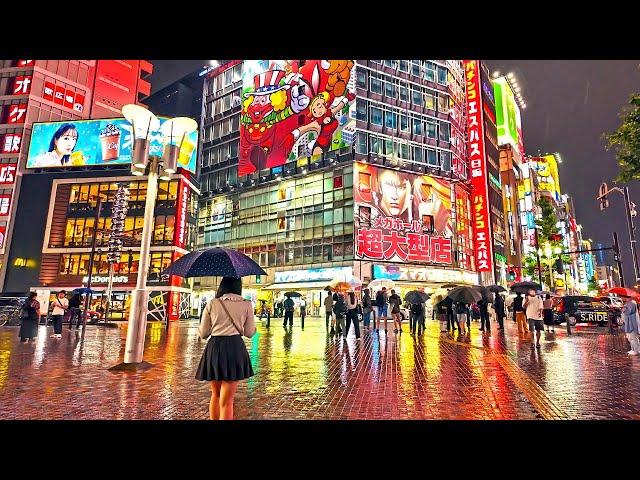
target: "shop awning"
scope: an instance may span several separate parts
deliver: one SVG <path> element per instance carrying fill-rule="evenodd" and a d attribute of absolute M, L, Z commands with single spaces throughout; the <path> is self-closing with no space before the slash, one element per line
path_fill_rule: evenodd
<path fill-rule="evenodd" d="M 330 283 L 330 279 L 326 281 L 318 282 L 308 282 L 286 283 L 275 283 L 266 287 L 261 288 L 264 290 L 281 290 L 285 291 L 306 290 L 312 289 L 317 290 L 321 290 L 325 288 Z"/>

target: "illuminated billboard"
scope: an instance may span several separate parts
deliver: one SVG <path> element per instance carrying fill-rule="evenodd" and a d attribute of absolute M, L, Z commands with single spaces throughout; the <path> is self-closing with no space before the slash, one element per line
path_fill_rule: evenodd
<path fill-rule="evenodd" d="M 133 138 L 130 124 L 123 118 L 110 119 L 40 123 L 34 124 L 29 148 L 26 168 L 56 168 L 67 167 L 100 166 L 131 163 Z M 198 132 L 194 131 L 187 135 L 183 143 L 178 160 L 178 166 L 195 173 L 197 156 Z M 162 135 L 159 131 L 151 134 L 149 155 L 162 156 Z M 166 119 L 160 118 L 161 126 Z"/>
<path fill-rule="evenodd" d="M 518 150 L 521 143 L 520 135 L 521 129 L 521 122 L 520 111 L 515 100 L 514 94 L 505 77 L 499 77 L 493 81 L 496 112 L 496 122 L 498 134 L 498 145 L 504 145 L 509 144 Z"/>
<path fill-rule="evenodd" d="M 354 196 L 355 212 L 354 219 L 357 243 L 356 258 L 400 262 L 439 263 L 452 264 L 452 249 L 451 238 L 453 233 L 451 189 L 447 181 L 424 175 L 411 174 L 357 162 L 354 166 Z"/>
<path fill-rule="evenodd" d="M 553 198 L 557 202 L 561 202 L 561 195 L 557 162 L 554 155 L 544 155 L 546 156 L 533 158 L 537 166 L 538 188 L 542 193 Z"/>
<path fill-rule="evenodd" d="M 248 60 L 243 62 L 242 83 L 242 111 L 240 125 L 240 146 L 238 176 L 244 176 L 260 170 L 281 166 L 298 158 L 321 154 L 353 144 L 354 129 L 349 120 L 349 110 L 355 98 L 352 78 L 354 61 L 350 60 Z"/>

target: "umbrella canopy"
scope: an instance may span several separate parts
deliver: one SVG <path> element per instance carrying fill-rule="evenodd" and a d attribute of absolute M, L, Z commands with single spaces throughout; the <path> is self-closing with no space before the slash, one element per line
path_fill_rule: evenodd
<path fill-rule="evenodd" d="M 507 290 L 501 285 L 492 285 L 488 287 L 488 289 L 489 291 L 495 293 L 506 292 Z"/>
<path fill-rule="evenodd" d="M 268 275 L 258 264 L 249 257 L 242 253 L 236 250 L 219 247 L 214 247 L 206 249 L 194 251 L 182 257 L 174 262 L 161 273 L 165 275 L 176 275 L 182 277 L 195 277 L 218 276 L 238 278 L 251 275 Z"/>
<path fill-rule="evenodd" d="M 389 290 L 393 288 L 395 288 L 395 283 L 393 280 L 385 279 L 375 279 L 369 283 L 367 288 L 369 288 L 373 291 L 381 290 L 384 286 L 385 287 Z"/>
<path fill-rule="evenodd" d="M 607 294 L 614 294 L 619 296 L 635 298 L 640 297 L 640 292 L 637 291 L 631 288 L 623 287 L 613 287 L 607 290 Z"/>
<path fill-rule="evenodd" d="M 528 281 L 524 281 L 512 284 L 510 288 L 512 291 L 526 294 L 531 289 L 537 290 L 541 290 L 541 286 L 537 283 Z"/>
<path fill-rule="evenodd" d="M 98 291 L 85 287 L 80 287 L 82 288 L 77 288 L 73 290 L 73 293 L 82 294 L 92 294 L 99 293 Z"/>
<path fill-rule="evenodd" d="M 539 295 L 544 296 L 548 294 L 549 295 L 552 297 L 559 297 L 562 295 L 559 295 L 553 292 L 547 291 L 541 291 L 536 293 Z"/>
<path fill-rule="evenodd" d="M 491 303 L 494 301 L 494 297 L 490 290 L 486 287 L 479 285 L 474 285 L 470 287 L 473 288 L 480 292 L 482 299 L 483 300 L 489 303 Z"/>
<path fill-rule="evenodd" d="M 482 299 L 482 295 L 480 291 L 476 288 L 470 287 L 458 287 L 453 289 L 448 293 L 447 297 L 451 299 L 452 301 L 460 303 L 471 304 L 476 302 Z"/>
<path fill-rule="evenodd" d="M 429 299 L 430 295 L 422 291 L 414 290 L 407 293 L 404 298 L 405 302 L 413 304 L 424 303 Z"/>
<path fill-rule="evenodd" d="M 460 286 L 459 284 L 451 283 L 447 283 L 443 285 L 441 285 L 441 288 L 445 288 L 446 289 L 451 288 L 455 288 Z"/>
<path fill-rule="evenodd" d="M 287 292 L 283 295 L 286 297 L 291 297 L 293 298 L 300 297 L 303 295 L 298 292 L 292 291 L 291 292 Z"/>
<path fill-rule="evenodd" d="M 348 275 L 350 276 L 341 277 L 333 280 L 328 286 L 332 291 L 336 291 L 345 292 L 351 290 L 357 290 L 361 289 L 362 285 L 362 281 L 358 278 L 352 275 Z"/>

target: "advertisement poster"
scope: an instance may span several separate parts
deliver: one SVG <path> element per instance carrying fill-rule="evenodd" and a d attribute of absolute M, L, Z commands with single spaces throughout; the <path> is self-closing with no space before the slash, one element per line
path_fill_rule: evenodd
<path fill-rule="evenodd" d="M 424 175 L 412 174 L 356 162 L 354 170 L 354 196 L 355 210 L 354 219 L 357 241 L 356 258 L 387 261 L 435 263 L 452 264 L 452 248 L 451 237 L 453 233 L 453 227 L 451 219 L 451 188 L 447 181 Z"/>
<path fill-rule="evenodd" d="M 349 127 L 349 110 L 355 98 L 352 78 L 354 61 L 349 60 L 250 60 L 243 63 L 242 112 L 240 126 L 240 147 L 238 175 L 243 176 L 264 169 L 281 166 L 300 157 L 318 155 L 353 144 L 353 129 Z"/>
<path fill-rule="evenodd" d="M 34 123 L 27 161 L 26 168 L 50 168 L 111 165 L 131 163 L 133 139 L 130 124 L 123 118 L 109 119 L 63 122 Z M 178 159 L 178 166 L 195 173 L 197 156 L 198 132 L 194 131 L 188 135 L 182 145 Z M 162 135 L 159 131 L 152 133 L 149 154 L 161 156 L 163 151 Z M 160 118 L 161 125 L 166 119 Z"/>

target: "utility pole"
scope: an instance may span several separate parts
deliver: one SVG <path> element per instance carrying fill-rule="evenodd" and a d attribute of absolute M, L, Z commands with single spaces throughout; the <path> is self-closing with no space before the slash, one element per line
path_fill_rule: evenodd
<path fill-rule="evenodd" d="M 624 277 L 619 247 L 617 232 L 613 231 L 613 240 L 614 260 L 616 261 L 619 271 L 620 282 L 622 287 L 626 286 L 625 285 Z"/>
<path fill-rule="evenodd" d="M 102 198 L 98 196 L 94 221 L 94 234 L 92 238 L 91 251 L 88 268 L 88 274 L 87 287 L 88 291 L 85 295 L 83 318 L 83 333 L 85 328 L 90 300 L 93 268 L 96 246 L 96 242 L 98 230 L 98 226 L 102 208 Z"/>
<path fill-rule="evenodd" d="M 540 247 L 537 226 L 534 229 L 536 246 L 535 248 L 536 254 L 538 273 L 540 287 L 542 288 L 543 285 L 542 280 L 542 275 L 540 258 L 539 251 Z"/>

